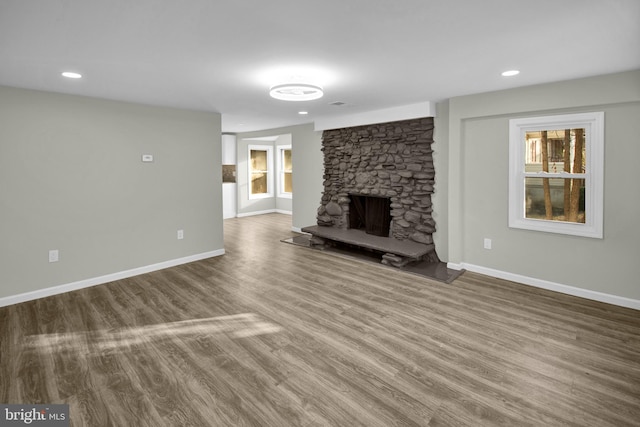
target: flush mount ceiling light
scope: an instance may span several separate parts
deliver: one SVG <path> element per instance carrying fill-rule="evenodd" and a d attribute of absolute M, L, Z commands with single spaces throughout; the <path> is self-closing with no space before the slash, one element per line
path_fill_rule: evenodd
<path fill-rule="evenodd" d="M 511 77 L 519 74 L 521 72 L 518 70 L 509 70 L 501 73 L 502 76 L 507 77 Z"/>
<path fill-rule="evenodd" d="M 82 78 L 82 75 L 78 73 L 72 72 L 62 72 L 61 75 L 68 78 L 74 79 L 78 79 Z"/>
<path fill-rule="evenodd" d="M 319 86 L 303 83 L 288 83 L 286 84 L 281 84 L 270 87 L 270 96 L 276 99 L 288 101 L 306 101 L 318 99 L 323 96 L 323 89 Z"/>

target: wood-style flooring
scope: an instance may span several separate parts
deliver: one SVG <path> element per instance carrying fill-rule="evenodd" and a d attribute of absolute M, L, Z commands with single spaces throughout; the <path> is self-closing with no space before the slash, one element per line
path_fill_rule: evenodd
<path fill-rule="evenodd" d="M 640 426 L 640 312 L 533 288 L 468 272 L 449 285 L 373 264 L 279 242 L 293 235 L 290 216 L 271 214 L 224 221 L 226 255 L 81 290 L 0 309 L 0 403 L 69 403 L 72 426 L 581 426 Z"/>

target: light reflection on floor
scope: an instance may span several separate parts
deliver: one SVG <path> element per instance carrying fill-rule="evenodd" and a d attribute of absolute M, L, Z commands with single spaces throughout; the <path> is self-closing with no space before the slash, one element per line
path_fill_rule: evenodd
<path fill-rule="evenodd" d="M 233 338 L 244 338 L 253 336 L 280 332 L 283 328 L 263 320 L 254 313 L 243 313 L 234 315 L 188 320 L 158 324 L 110 330 L 103 330 L 87 332 L 77 332 L 33 335 L 26 337 L 26 345 L 31 348 L 42 351 L 53 351 L 62 349 L 81 348 L 85 349 L 90 348 L 97 351 L 126 347 L 133 345 L 175 337 L 182 338 L 194 338 L 209 337 L 214 335 L 223 334 Z"/>

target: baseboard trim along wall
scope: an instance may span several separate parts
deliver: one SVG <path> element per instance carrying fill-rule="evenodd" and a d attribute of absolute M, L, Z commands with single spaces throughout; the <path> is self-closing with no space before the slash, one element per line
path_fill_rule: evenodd
<path fill-rule="evenodd" d="M 224 255 L 225 251 L 224 249 L 217 250 L 189 256 L 141 267 L 115 273 L 51 287 L 34 291 L 6 297 L 0 298 L 0 307 L 7 306 L 54 295 L 102 284 L 172 267 L 208 258 Z"/>
<path fill-rule="evenodd" d="M 239 218 L 253 216 L 267 214 L 273 213 L 277 213 L 289 215 L 292 215 L 292 211 L 289 211 L 277 209 L 269 209 L 271 210 L 266 210 L 258 211 L 243 213 L 238 213 L 237 216 Z"/>
<path fill-rule="evenodd" d="M 579 297 L 629 308 L 640 310 L 640 300 L 623 297 L 585 289 L 534 278 L 517 274 L 466 263 L 448 263 L 446 267 L 456 270 L 460 270 L 464 269 L 489 276 L 507 280 L 523 284 L 553 291 Z"/>

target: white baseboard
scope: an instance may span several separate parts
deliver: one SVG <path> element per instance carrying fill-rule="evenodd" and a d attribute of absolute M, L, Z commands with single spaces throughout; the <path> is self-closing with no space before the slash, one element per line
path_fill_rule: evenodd
<path fill-rule="evenodd" d="M 106 283 L 155 271 L 208 258 L 224 255 L 225 251 L 223 248 L 218 250 L 212 251 L 176 259 L 119 272 L 74 282 L 37 290 L 16 295 L 0 298 L 0 307 L 11 305 L 76 290 Z"/>
<path fill-rule="evenodd" d="M 271 210 L 256 211 L 245 213 L 238 213 L 237 216 L 239 218 L 247 217 L 252 216 L 267 214 L 272 213 L 276 213 L 276 210 L 274 209 L 269 209 Z"/>
<path fill-rule="evenodd" d="M 447 268 L 458 271 L 462 270 L 465 268 L 460 264 L 448 262 L 447 264 Z"/>
<path fill-rule="evenodd" d="M 237 216 L 239 218 L 253 216 L 261 215 L 265 214 L 276 213 L 291 215 L 292 215 L 292 212 L 290 211 L 275 209 L 271 209 L 267 210 L 257 211 L 252 212 L 242 213 L 238 213 Z"/>
<path fill-rule="evenodd" d="M 447 267 L 456 270 L 466 269 L 466 270 L 486 275 L 544 289 L 597 301 L 634 309 L 640 310 L 640 300 L 633 299 L 599 292 L 557 283 L 494 269 L 466 263 L 447 263 Z"/>
<path fill-rule="evenodd" d="M 296 232 L 302 234 L 311 236 L 311 234 L 307 232 L 302 231 L 302 228 L 298 227 L 292 226 L 291 231 Z"/>

